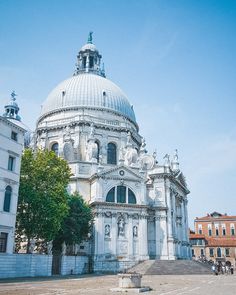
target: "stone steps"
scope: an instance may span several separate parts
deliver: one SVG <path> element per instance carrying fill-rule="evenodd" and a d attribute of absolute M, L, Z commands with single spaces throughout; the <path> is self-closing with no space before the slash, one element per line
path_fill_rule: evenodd
<path fill-rule="evenodd" d="M 207 264 L 202 263 L 190 260 L 147 260 L 132 268 L 128 271 L 135 272 L 137 272 L 142 274 L 151 275 L 177 275 L 198 274 L 210 274 L 211 272 L 211 267 Z"/>

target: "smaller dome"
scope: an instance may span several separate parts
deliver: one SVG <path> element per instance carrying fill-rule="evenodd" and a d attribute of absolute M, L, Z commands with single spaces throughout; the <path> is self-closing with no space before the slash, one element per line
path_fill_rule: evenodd
<path fill-rule="evenodd" d="M 81 51 L 91 50 L 92 51 L 98 51 L 95 45 L 91 43 L 88 43 L 83 46 L 82 47 L 80 50 Z"/>

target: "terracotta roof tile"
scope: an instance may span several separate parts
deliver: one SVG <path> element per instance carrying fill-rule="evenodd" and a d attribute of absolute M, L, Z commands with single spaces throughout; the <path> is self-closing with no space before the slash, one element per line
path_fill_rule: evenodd
<path fill-rule="evenodd" d="M 208 247 L 213 246 L 217 247 L 218 246 L 222 246 L 222 247 L 226 246 L 231 247 L 229 246 L 234 247 L 236 247 L 236 238 L 217 238 L 219 239 L 213 238 L 208 238 L 206 239 L 208 243 Z"/>
<path fill-rule="evenodd" d="M 189 237 L 191 239 L 204 239 L 205 237 L 205 235 L 201 234 L 190 234 Z"/>

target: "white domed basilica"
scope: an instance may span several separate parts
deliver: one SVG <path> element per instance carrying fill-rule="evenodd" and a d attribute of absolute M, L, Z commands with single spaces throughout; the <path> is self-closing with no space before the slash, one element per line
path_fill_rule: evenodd
<path fill-rule="evenodd" d="M 87 44 L 82 47 L 77 56 L 78 60 L 76 71 L 73 76 L 59 84 L 49 95 L 42 106 L 41 114 L 37 122 L 36 133 L 36 142 L 37 146 L 51 150 L 67 160 L 73 174 L 71 178 L 69 188 L 70 192 L 78 191 L 93 208 L 95 218 L 94 223 L 94 232 L 89 241 L 90 247 L 85 242 L 85 250 L 91 251 L 94 271 L 111 269 L 121 268 L 149 258 L 173 260 L 190 258 L 188 233 L 187 198 L 189 192 L 183 175 L 179 168 L 177 150 L 171 161 L 169 154 L 165 156 L 163 165 L 158 164 L 155 153 L 151 156 L 145 149 L 145 141 L 140 135 L 133 108 L 123 91 L 106 77 L 101 62 L 101 55 L 92 41 L 92 33 L 90 33 Z"/>

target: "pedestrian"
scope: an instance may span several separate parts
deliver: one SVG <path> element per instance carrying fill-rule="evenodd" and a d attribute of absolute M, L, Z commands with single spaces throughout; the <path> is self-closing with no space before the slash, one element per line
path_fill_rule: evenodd
<path fill-rule="evenodd" d="M 234 268 L 232 264 L 230 269 L 232 276 L 234 273 Z"/>

